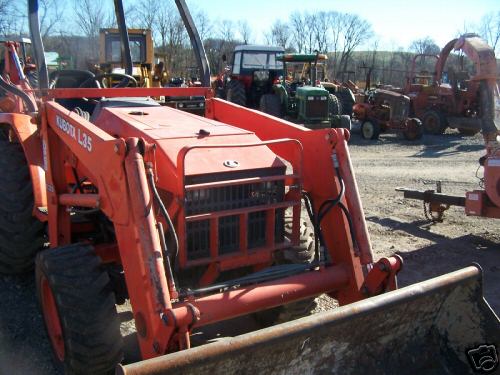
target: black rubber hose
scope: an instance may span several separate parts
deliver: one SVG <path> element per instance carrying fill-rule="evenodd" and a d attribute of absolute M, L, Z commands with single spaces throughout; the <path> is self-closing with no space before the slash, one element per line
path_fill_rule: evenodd
<path fill-rule="evenodd" d="M 174 266 L 177 259 L 179 250 L 179 243 L 177 234 L 175 228 L 159 194 L 156 188 L 154 181 L 154 176 L 152 170 L 148 168 L 148 172 L 147 174 L 150 186 L 153 192 L 154 197 L 160 209 L 161 214 L 163 215 L 166 221 L 170 231 L 173 235 L 175 248 L 175 253 L 174 251 L 175 256 L 173 260 Z"/>
<path fill-rule="evenodd" d="M 255 284 L 295 275 L 311 270 L 315 266 L 310 264 L 306 265 L 302 264 L 288 264 L 268 268 L 262 271 L 240 278 L 202 288 L 191 290 L 185 290 L 180 293 L 180 297 L 183 298 L 190 296 L 195 296 L 221 290 L 229 289 L 237 287 Z"/>
<path fill-rule="evenodd" d="M 15 95 L 20 97 L 25 104 L 27 108 L 28 112 L 33 113 L 37 112 L 36 106 L 34 102 L 32 100 L 29 95 L 28 95 L 23 91 L 16 87 L 6 82 L 2 76 L 0 76 L 0 88 Z"/>
<path fill-rule="evenodd" d="M 352 218 L 348 210 L 343 203 L 339 202 L 339 207 L 341 208 L 345 215 L 347 219 L 349 227 L 351 239 L 354 247 L 356 247 L 356 241 L 354 227 L 352 220 Z"/>

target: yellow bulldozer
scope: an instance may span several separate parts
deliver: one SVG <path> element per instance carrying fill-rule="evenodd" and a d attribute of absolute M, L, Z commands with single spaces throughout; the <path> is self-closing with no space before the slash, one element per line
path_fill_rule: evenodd
<path fill-rule="evenodd" d="M 168 74 L 163 68 L 163 63 L 155 64 L 154 57 L 154 47 L 151 29 L 128 29 L 128 34 L 130 42 L 130 50 L 133 66 L 132 75 L 140 87 L 161 87 L 165 85 L 168 79 Z M 99 53 L 99 67 L 101 72 L 109 74 L 117 73 L 120 74 L 125 74 L 124 62 L 123 62 L 119 29 L 115 28 L 106 28 L 100 30 Z M 110 82 L 111 86 L 116 82 Z"/>

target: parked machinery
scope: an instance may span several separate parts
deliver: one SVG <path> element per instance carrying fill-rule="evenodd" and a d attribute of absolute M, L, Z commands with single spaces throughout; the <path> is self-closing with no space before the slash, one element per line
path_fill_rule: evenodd
<path fill-rule="evenodd" d="M 0 271 L 10 273 L 27 271 L 35 260 L 37 291 L 55 360 L 69 374 L 104 374 L 114 369 L 123 374 L 200 373 L 247 373 L 320 373 L 357 374 L 369 369 L 374 373 L 472 372 L 467 360 L 467 351 L 483 343 L 498 342 L 500 335 L 498 320 L 482 297 L 480 268 L 471 267 L 397 291 L 396 276 L 402 264 L 398 255 L 374 262 L 346 141 L 349 133 L 343 129 L 310 130 L 211 96 L 209 88 L 108 88 L 86 87 L 89 73 L 74 75 L 75 87 L 49 89 L 37 16 L 38 0 L 29 0 L 29 17 L 40 77 L 38 100 L 28 94 L 17 55 L 11 54 L 10 82 L 0 79 L 0 86 L 17 102 L 15 112 L 0 113 L 0 144 L 2 184 L 0 206 L 4 220 L 0 233 L 9 243 L 0 243 Z M 274 323 L 286 313 L 304 313 L 312 298 L 326 292 L 346 306 L 320 315 L 191 349 L 190 333 L 196 328 L 249 313 L 265 314 Z M 131 302 L 142 362 L 120 366 L 122 343 L 115 303 Z M 206 119 L 146 100 L 153 95 L 202 95 L 207 97 Z M 191 36 L 197 34 L 183 0 L 175 1 Z M 126 29 L 121 1 L 116 1 L 119 28 Z M 199 38 L 193 38 L 197 56 L 205 56 Z M 51 248 L 38 253 L 38 245 L 48 240 Z M 304 205 L 309 219 L 300 216 Z M 307 231 L 304 221 L 313 225 Z"/>
<path fill-rule="evenodd" d="M 361 136 L 365 139 L 378 139 L 381 133 L 393 131 L 402 133 L 405 138 L 412 141 L 422 138 L 423 132 L 422 125 L 419 119 L 409 117 L 410 99 L 405 95 L 381 89 L 370 90 L 365 94 L 357 94 L 358 96 L 363 97 L 364 101 L 360 103 L 356 103 L 353 108 L 353 119 L 358 120 L 361 124 Z"/>
<path fill-rule="evenodd" d="M 141 87 L 149 87 L 158 86 L 158 84 L 153 84 L 153 80 L 152 73 L 154 61 L 154 52 L 152 34 L 151 30 L 147 29 L 128 29 L 127 31 L 130 42 L 130 50 L 133 66 L 132 75 Z M 114 81 L 111 74 L 116 73 L 124 74 L 125 72 L 120 39 L 120 30 L 115 28 L 100 29 L 99 56 L 99 66 L 101 71 L 110 75 L 108 79 L 110 82 L 106 83 L 110 87 L 119 82 L 115 77 Z"/>
<path fill-rule="evenodd" d="M 285 75 L 273 85 L 272 93 L 262 95 L 259 106 L 260 110 L 271 115 L 300 123 L 309 128 L 342 127 L 350 129 L 350 117 L 341 115 L 341 107 L 339 99 L 318 83 L 317 76 L 318 62 L 327 60 L 327 56 L 323 54 L 296 54 L 289 53 L 277 56 L 277 60 L 283 62 Z"/>
<path fill-rule="evenodd" d="M 420 118 L 425 131 L 430 134 L 442 134 L 447 127 L 456 128 L 464 135 L 472 135 L 478 133 L 481 129 L 481 120 L 482 114 L 479 107 L 480 93 L 479 82 L 483 77 L 496 75 L 496 61 L 493 49 L 483 40 L 475 34 L 465 34 L 459 38 L 451 40 L 442 50 L 438 56 L 428 55 L 416 55 L 413 60 L 411 72 L 403 92 L 411 98 L 411 115 Z M 462 72 L 448 73 L 450 80 L 450 84 L 443 83 L 443 71 L 449 55 L 452 50 L 461 51 L 473 61 L 476 70 L 474 76 L 470 77 Z M 419 77 L 416 73 L 416 61 L 425 57 L 436 59 L 435 70 L 430 77 Z"/>
<path fill-rule="evenodd" d="M 232 63 L 224 73 L 219 76 L 216 82 L 216 91 L 218 97 L 224 98 L 233 103 L 251 108 L 258 108 L 262 95 L 272 92 L 272 87 L 275 81 L 279 79 L 283 74 L 283 63 L 275 58 L 277 55 L 281 55 L 285 52 L 283 47 L 254 45 L 240 45 L 235 47 L 232 58 Z"/>
<path fill-rule="evenodd" d="M 441 221 L 445 211 L 452 205 L 465 207 L 465 215 L 495 218 L 500 218 L 500 144 L 498 138 L 500 134 L 500 116 L 499 118 L 500 98 L 496 77 L 496 61 L 480 58 L 476 61 L 488 61 L 488 65 L 476 68 L 481 72 L 490 72 L 490 74 L 477 75 L 474 83 L 478 88 L 478 117 L 474 119 L 480 123 L 485 145 L 485 155 L 478 161 L 483 170 L 483 177 L 481 183 L 482 189 L 467 192 L 465 197 L 447 195 L 442 193 L 440 182 L 435 190 L 419 191 L 403 188 L 396 189 L 403 192 L 405 197 L 424 201 L 426 215 L 435 221 Z M 473 48 L 474 52 L 478 50 L 475 40 L 465 43 L 462 48 L 466 49 Z M 482 51 L 489 57 L 489 49 L 485 47 Z"/>

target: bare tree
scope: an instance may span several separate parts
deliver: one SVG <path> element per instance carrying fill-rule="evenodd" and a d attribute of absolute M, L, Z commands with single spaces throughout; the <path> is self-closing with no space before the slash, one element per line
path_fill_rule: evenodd
<path fill-rule="evenodd" d="M 46 39 L 49 35 L 55 32 L 62 31 L 57 28 L 62 24 L 64 13 L 64 7 L 59 6 L 57 0 L 39 0 L 39 5 L 40 29 L 42 38 Z"/>
<path fill-rule="evenodd" d="M 329 62 L 329 66 L 331 66 L 333 73 L 333 77 L 336 77 L 336 73 L 340 68 L 340 59 L 341 53 L 340 48 L 340 39 L 342 31 L 343 19 L 344 15 L 345 14 L 333 11 L 329 13 L 329 26 L 328 30 L 330 31 L 331 38 L 328 38 L 328 42 L 330 43 L 329 49 L 334 60 Z"/>
<path fill-rule="evenodd" d="M 136 17 L 133 18 L 139 20 L 137 27 L 141 28 L 148 29 L 152 31 L 153 40 L 155 38 L 158 7 L 158 1 L 152 0 L 140 0 L 135 8 L 134 7 L 133 13 Z"/>
<path fill-rule="evenodd" d="M 208 38 L 213 29 L 213 26 L 205 11 L 200 10 L 195 13 L 194 14 L 194 21 L 196 25 L 199 35 L 202 40 L 204 40 Z"/>
<path fill-rule="evenodd" d="M 74 0 L 74 9 L 76 22 L 81 32 L 91 40 L 96 41 L 98 37 L 100 28 L 104 27 L 108 18 L 102 1 L 84 0 Z"/>
<path fill-rule="evenodd" d="M 290 27 L 292 35 L 293 42 L 295 43 L 296 50 L 300 53 L 305 52 L 306 48 L 306 26 L 305 15 L 296 11 L 291 14 L 290 19 Z"/>
<path fill-rule="evenodd" d="M 237 22 L 237 27 L 238 33 L 242 40 L 244 44 L 249 44 L 252 36 L 252 31 L 250 26 L 247 21 L 241 21 L 241 20 Z"/>
<path fill-rule="evenodd" d="M 418 54 L 439 54 L 440 50 L 439 46 L 436 44 L 434 40 L 429 37 L 425 37 L 425 38 L 418 39 L 413 41 L 410 45 L 409 49 L 414 52 Z"/>
<path fill-rule="evenodd" d="M 314 50 L 316 49 L 315 46 L 315 25 L 317 21 L 317 14 L 313 13 L 314 14 L 306 14 L 305 19 L 306 51 L 306 52 L 310 53 Z"/>
<path fill-rule="evenodd" d="M 343 46 L 342 55 L 340 61 L 340 65 L 343 71 L 347 71 L 347 66 L 353 51 L 359 46 L 371 38 L 373 34 L 370 23 L 367 21 L 354 14 L 345 14 L 342 21 L 343 37 Z"/>
<path fill-rule="evenodd" d="M 3 35 L 16 34 L 21 32 L 23 26 L 21 9 L 19 8 L 19 4 L 14 3 L 12 0 L 0 0 L 0 34 Z"/>
<path fill-rule="evenodd" d="M 218 33 L 220 38 L 224 41 L 230 41 L 234 39 L 234 25 L 233 21 L 229 20 L 225 19 L 227 20 L 222 20 L 219 25 Z"/>
<path fill-rule="evenodd" d="M 315 49 L 319 51 L 324 53 L 328 52 L 329 39 L 327 31 L 329 28 L 331 19 L 330 18 L 330 14 L 327 12 L 321 11 L 316 14 L 315 21 L 313 25 L 313 29 L 315 44 Z"/>
<path fill-rule="evenodd" d="M 500 54 L 500 11 L 494 13 L 489 13 L 484 16 L 481 20 L 479 29 L 481 34 L 486 41 L 497 53 L 497 55 Z"/>
<path fill-rule="evenodd" d="M 285 49 L 287 49 L 289 45 L 289 42 L 291 38 L 289 25 L 281 20 L 276 20 L 273 24 L 269 33 L 266 35 L 266 39 L 272 44 L 276 45 L 281 46 Z"/>

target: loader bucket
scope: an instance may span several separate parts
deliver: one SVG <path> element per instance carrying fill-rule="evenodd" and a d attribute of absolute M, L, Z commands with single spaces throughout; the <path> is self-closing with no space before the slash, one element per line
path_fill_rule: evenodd
<path fill-rule="evenodd" d="M 474 374 L 476 370 L 493 368 L 498 361 L 496 347 L 500 342 L 500 322 L 483 297 L 481 269 L 477 266 L 471 266 L 448 274 L 326 312 L 232 338 L 117 368 L 117 374 L 145 374 L 149 375 L 168 374 L 346 374 Z"/>

